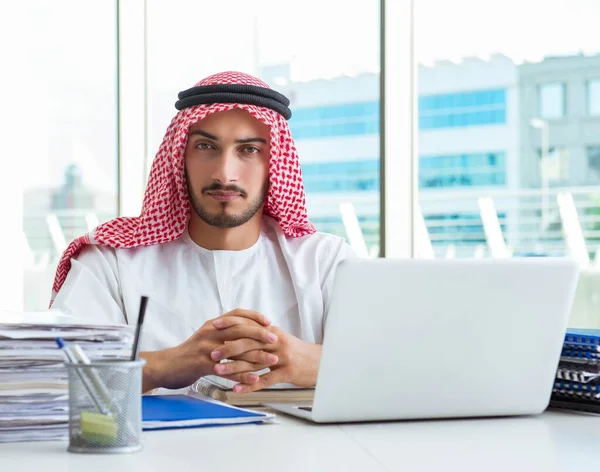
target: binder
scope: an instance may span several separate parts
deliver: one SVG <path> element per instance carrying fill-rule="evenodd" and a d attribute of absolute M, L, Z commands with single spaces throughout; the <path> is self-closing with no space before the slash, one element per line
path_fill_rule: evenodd
<path fill-rule="evenodd" d="M 275 416 L 270 413 L 256 412 L 227 405 L 220 402 L 204 400 L 186 395 L 148 395 L 142 397 L 142 410 L 143 430 L 151 430 L 229 425 L 247 424 L 251 423 L 258 424 L 269 421 Z"/>
<path fill-rule="evenodd" d="M 563 381 L 560 380 L 555 382 L 553 390 L 559 393 L 563 393 L 568 394 L 572 393 L 577 394 L 588 395 L 594 398 L 600 398 L 600 385 L 594 384 L 586 384 L 577 382 Z"/>
<path fill-rule="evenodd" d="M 596 362 L 600 361 L 600 353 L 577 349 L 563 348 L 561 355 L 561 360 L 576 362 L 578 363 L 583 362 Z"/>
<path fill-rule="evenodd" d="M 587 413 L 600 414 L 600 402 L 593 402 L 584 400 L 576 399 L 571 399 L 555 398 L 553 397 L 550 402 L 549 406 L 553 408 L 565 410 L 571 410 L 585 412 Z"/>
<path fill-rule="evenodd" d="M 563 347 L 553 386 L 549 407 L 561 409 L 581 411 L 600 414 L 600 329 L 568 329 L 565 335 Z"/>
<path fill-rule="evenodd" d="M 600 346 L 600 329 L 568 329 L 565 338 L 565 346 L 570 344 L 577 345 Z"/>

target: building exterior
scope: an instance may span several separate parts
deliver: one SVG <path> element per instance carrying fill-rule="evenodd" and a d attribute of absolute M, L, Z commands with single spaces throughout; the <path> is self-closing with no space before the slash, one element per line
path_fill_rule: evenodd
<path fill-rule="evenodd" d="M 443 61 L 418 66 L 418 102 L 419 118 L 418 149 L 419 205 L 436 258 L 453 253 L 459 257 L 489 254 L 481 213 L 480 198 L 492 197 L 502 235 L 515 254 L 564 254 L 565 250 L 555 192 L 547 191 L 544 198 L 544 188 L 566 187 L 580 189 L 574 193 L 587 238 L 595 238 L 593 231 L 600 230 L 599 204 L 585 191 L 600 183 L 600 55 L 547 58 L 541 62 L 518 65 L 502 54 L 486 58 L 466 57 L 457 62 Z M 291 98 L 294 115 L 289 122 L 301 156 L 310 216 L 321 230 L 345 235 L 339 204 L 345 202 L 353 203 L 368 246 L 376 253 L 379 233 L 379 91 L 377 73 L 300 83 L 289 81 L 289 66 L 278 65 L 263 70 L 263 77 Z"/>
<path fill-rule="evenodd" d="M 346 236 L 340 211 L 340 203 L 353 203 L 367 244 L 371 248 L 378 249 L 379 241 L 379 80 L 377 74 L 368 74 L 352 77 L 342 77 L 330 80 L 319 80 L 302 83 L 290 82 L 284 67 L 263 71 L 263 77 L 290 98 L 293 115 L 290 121 L 290 127 L 298 147 L 307 195 L 307 204 L 310 217 L 320 230 Z"/>
<path fill-rule="evenodd" d="M 505 56 L 495 56 L 487 60 L 469 57 L 458 63 L 442 62 L 426 67 L 421 65 L 419 73 L 419 181 L 421 207 L 434 248 L 437 253 L 443 253 L 448 245 L 455 245 L 472 255 L 475 246 L 486 244 L 476 199 L 486 193 L 486 189 L 511 188 L 519 185 L 518 153 L 518 96 L 516 66 Z M 379 81 L 377 73 L 292 84 L 285 66 L 276 66 L 263 72 L 263 77 L 292 99 L 293 116 L 290 125 L 300 153 L 311 219 L 324 231 L 345 235 L 339 204 L 345 202 L 353 203 L 368 247 L 377 250 L 379 234 Z M 508 208 L 500 208 L 498 213 L 509 214 Z"/>
<path fill-rule="evenodd" d="M 515 64 L 506 56 L 496 55 L 488 59 L 476 58 L 463 58 L 460 62 L 441 61 L 428 66 L 420 66 L 418 75 L 419 117 L 418 151 L 419 157 L 419 203 L 436 257 L 444 256 L 450 248 L 459 257 L 472 257 L 477 249 L 485 247 L 486 240 L 478 202 L 479 198 L 516 189 L 519 185 L 518 133 L 519 123 L 517 72 Z M 503 230 L 510 232 L 516 203 L 513 199 L 496 200 L 496 210 Z"/>
<path fill-rule="evenodd" d="M 568 191 L 572 194 L 590 255 L 594 257 L 600 238 L 600 201 L 597 197 L 600 183 L 600 54 L 591 56 L 578 55 L 546 58 L 538 63 L 526 63 L 519 66 L 520 124 L 520 185 L 525 188 L 535 188 L 540 190 L 543 202 L 541 210 L 523 208 L 520 213 L 522 219 L 529 220 L 537 217 L 542 219 L 540 236 L 548 254 L 564 254 L 563 230 L 556 196 L 557 192 Z"/>
<path fill-rule="evenodd" d="M 542 129 L 532 126 L 532 120 L 542 121 L 548 131 L 548 149 L 544 150 L 549 156 L 550 160 L 558 161 L 548 174 L 549 186 L 587 186 L 600 184 L 600 54 L 593 56 L 583 56 L 551 57 L 537 63 L 526 63 L 519 66 L 520 122 L 520 152 L 522 157 L 521 166 L 520 185 L 524 187 L 538 187 L 542 186 L 540 159 L 542 152 Z"/>
<path fill-rule="evenodd" d="M 419 205 L 436 258 L 452 253 L 459 257 L 471 257 L 476 254 L 486 255 L 486 238 L 479 205 L 479 198 L 492 196 L 504 238 L 518 253 L 564 254 L 564 245 L 555 194 L 548 196 L 549 210 L 544 221 L 539 188 L 573 188 L 586 238 L 600 242 L 600 201 L 592 197 L 600 181 L 600 55 L 545 58 L 542 62 L 517 65 L 501 54 L 486 58 L 464 58 L 457 62 L 443 61 L 418 66 L 418 104 L 419 116 L 418 151 Z M 373 73 L 306 82 L 291 82 L 289 63 L 263 68 L 261 77 L 291 98 L 293 114 L 290 125 L 299 150 L 307 195 L 309 216 L 320 230 L 347 236 L 339 204 L 352 202 L 371 255 L 378 253 L 380 208 L 379 151 L 379 76 Z M 101 222 L 113 215 L 115 203 L 114 195 L 89 182 L 100 172 L 83 166 L 80 175 L 65 176 L 63 184 L 24 191 L 25 233 L 33 250 L 51 250 L 53 243 L 46 228 L 45 216 L 49 211 L 58 214 L 68 239 L 86 229 L 85 215 L 93 211 Z M 72 149 L 72 162 L 93 163 L 97 161 L 80 149 Z M 164 130 L 152 133 L 159 142 Z M 540 217 L 544 224 L 540 232 Z M 529 200 L 522 195 L 529 192 Z"/>

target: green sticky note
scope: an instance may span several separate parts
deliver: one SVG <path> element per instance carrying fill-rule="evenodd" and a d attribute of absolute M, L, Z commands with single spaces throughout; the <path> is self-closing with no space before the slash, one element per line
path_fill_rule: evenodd
<path fill-rule="evenodd" d="M 81 438 L 89 442 L 101 443 L 108 446 L 113 445 L 116 443 L 118 432 L 118 425 L 113 417 L 108 415 L 97 413 L 83 411 L 81 414 Z"/>

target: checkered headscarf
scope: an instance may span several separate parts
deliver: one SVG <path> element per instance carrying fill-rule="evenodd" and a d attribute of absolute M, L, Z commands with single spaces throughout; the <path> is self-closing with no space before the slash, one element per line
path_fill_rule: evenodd
<path fill-rule="evenodd" d="M 152 166 L 143 202 L 140 217 L 119 217 L 98 226 L 95 230 L 72 241 L 62 256 L 58 266 L 52 292 L 51 304 L 66 278 L 71 266 L 71 260 L 86 244 L 95 244 L 118 248 L 129 248 L 166 243 L 179 238 L 186 229 L 190 213 L 190 204 L 184 173 L 184 159 L 189 127 L 211 114 L 236 108 L 244 109 L 261 122 L 270 127 L 270 152 L 269 175 L 270 186 L 264 206 L 264 215 L 275 219 L 288 237 L 299 237 L 314 233 L 316 229 L 307 218 L 304 189 L 297 151 L 286 120 L 281 114 L 261 106 L 236 103 L 215 103 L 197 105 L 180 110 L 170 123 Z M 220 84 L 241 84 L 269 88 L 267 84 L 253 76 L 236 72 L 226 72 L 213 75 L 199 82 L 197 86 Z"/>

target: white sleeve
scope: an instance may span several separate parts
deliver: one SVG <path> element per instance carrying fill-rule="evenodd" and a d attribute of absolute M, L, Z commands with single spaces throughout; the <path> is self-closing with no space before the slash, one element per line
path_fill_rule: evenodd
<path fill-rule="evenodd" d="M 84 322 L 110 324 L 123 324 L 127 323 L 120 287 L 117 257 L 114 249 L 95 245 L 85 247 L 76 257 L 71 260 L 71 268 L 64 283 L 55 298 L 52 307 L 79 318 Z"/>
<path fill-rule="evenodd" d="M 330 306 L 333 289 L 334 281 L 338 266 L 343 260 L 358 257 L 357 253 L 352 248 L 346 241 L 342 239 L 340 244 L 334 254 L 335 254 L 326 273 L 322 286 L 322 292 L 324 307 L 323 325 L 325 324 L 328 314 Z"/>

